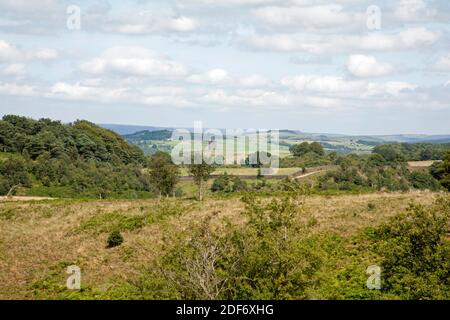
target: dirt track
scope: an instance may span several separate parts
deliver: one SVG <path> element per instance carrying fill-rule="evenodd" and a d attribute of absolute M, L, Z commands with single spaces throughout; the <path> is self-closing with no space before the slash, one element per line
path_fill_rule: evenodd
<path fill-rule="evenodd" d="M 18 196 L 9 197 L 5 196 L 0 196 L 0 202 L 17 201 L 30 201 L 49 200 L 55 200 L 55 198 L 45 197 L 36 197 Z"/>

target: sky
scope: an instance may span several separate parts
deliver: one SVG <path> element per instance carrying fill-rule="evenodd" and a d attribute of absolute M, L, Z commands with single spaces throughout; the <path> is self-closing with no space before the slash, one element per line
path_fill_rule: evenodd
<path fill-rule="evenodd" d="M 0 0 L 0 115 L 15 114 L 38 118 L 50 118 L 67 122 L 84 119 L 94 122 L 151 126 L 192 127 L 195 121 L 202 121 L 204 127 L 219 128 L 292 129 L 310 132 L 354 134 L 450 134 L 450 2 L 446 0 L 359 1 L 355 0 L 185 0 L 121 1 L 93 0 L 89 1 L 25 0 Z"/>

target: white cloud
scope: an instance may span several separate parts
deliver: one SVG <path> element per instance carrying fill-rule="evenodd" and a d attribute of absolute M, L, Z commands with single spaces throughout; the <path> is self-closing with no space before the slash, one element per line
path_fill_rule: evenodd
<path fill-rule="evenodd" d="M 363 35 L 351 35 L 347 34 L 337 35 L 334 34 L 328 35 L 304 33 L 286 34 L 253 34 L 241 36 L 240 42 L 246 45 L 257 49 L 288 52 L 306 52 L 314 54 L 339 53 L 345 53 L 357 50 L 372 51 L 392 51 L 410 49 L 415 49 L 436 43 L 441 34 L 429 30 L 423 27 L 406 29 L 396 34 L 370 33 Z"/>
<path fill-rule="evenodd" d="M 133 76 L 180 76 L 186 73 L 185 67 L 181 64 L 176 62 L 165 56 L 148 49 L 140 47 L 114 47 L 105 51 L 101 57 L 86 62 L 81 65 L 81 69 L 86 72 L 97 75 L 110 74 L 122 74 Z"/>
<path fill-rule="evenodd" d="M 343 107 L 342 101 L 338 99 L 334 98 L 325 97 L 313 96 L 307 96 L 303 98 L 301 102 L 309 106 L 328 109 L 338 109 Z"/>
<path fill-rule="evenodd" d="M 260 75 L 252 75 L 250 76 L 241 78 L 239 81 L 239 84 L 244 87 L 261 87 L 268 86 L 270 83 L 270 81 L 266 78 Z"/>
<path fill-rule="evenodd" d="M 8 76 L 17 77 L 15 78 L 20 78 L 24 77 L 26 73 L 26 69 L 24 64 L 19 63 L 15 63 L 7 66 L 2 70 L 2 74 Z"/>
<path fill-rule="evenodd" d="M 11 44 L 3 40 L 0 40 L 0 62 L 11 61 L 23 60 L 23 55 L 21 51 Z"/>
<path fill-rule="evenodd" d="M 432 44 L 437 41 L 440 36 L 440 34 L 428 30 L 424 27 L 419 27 L 415 28 L 411 28 L 404 31 L 399 34 L 399 39 L 403 45 L 404 48 L 416 48 L 421 46 L 426 45 Z"/>
<path fill-rule="evenodd" d="M 7 11 L 19 13 L 25 12 L 26 13 L 35 13 L 38 11 L 48 11 L 56 7 L 58 2 L 55 0 L 2 0 L 0 3 L 0 9 Z"/>
<path fill-rule="evenodd" d="M 38 60 L 43 61 L 56 59 L 58 56 L 58 52 L 55 50 L 46 48 L 37 50 L 28 49 L 28 50 L 19 49 L 14 45 L 4 40 L 0 40 L 0 63 L 5 62 L 10 62 L 27 61 Z"/>
<path fill-rule="evenodd" d="M 36 88 L 32 86 L 24 84 L 24 85 L 13 83 L 0 83 L 0 94 L 10 95 L 17 96 L 33 96 L 37 94 Z"/>
<path fill-rule="evenodd" d="M 377 61 L 375 57 L 371 56 L 361 55 L 351 55 L 348 60 L 347 67 L 351 74 L 358 77 L 369 77 L 384 76 L 389 74 L 393 72 L 394 68 L 389 64 Z"/>
<path fill-rule="evenodd" d="M 279 0 L 189 0 L 192 1 L 198 1 L 202 2 L 206 4 L 216 5 L 225 6 L 230 6 L 230 7 L 242 5 L 242 6 L 251 5 L 261 5 L 275 3 Z"/>
<path fill-rule="evenodd" d="M 395 17 L 401 20 L 406 22 L 417 21 L 421 21 L 430 19 L 436 16 L 437 12 L 436 9 L 428 7 L 427 1 L 421 0 L 400 0 L 400 2 L 394 13 Z"/>
<path fill-rule="evenodd" d="M 57 58 L 58 58 L 58 53 L 56 50 L 50 49 L 40 49 L 42 50 L 38 50 L 34 55 L 35 58 L 39 60 L 53 60 Z"/>
<path fill-rule="evenodd" d="M 226 70 L 220 69 L 213 69 L 203 74 L 196 74 L 189 76 L 187 80 L 190 82 L 200 84 L 200 83 L 204 83 L 217 84 L 226 82 L 230 80 L 230 78 Z"/>
<path fill-rule="evenodd" d="M 402 94 L 412 90 L 416 90 L 418 86 L 410 83 L 399 81 L 375 82 L 369 82 L 365 80 L 348 80 L 340 77 L 313 75 L 298 75 L 300 76 L 288 77 L 282 79 L 281 83 L 292 91 L 292 94 L 299 94 L 309 97 L 316 97 L 310 101 L 316 101 L 316 105 L 319 106 L 322 100 L 323 106 L 333 107 L 331 106 L 349 107 L 353 105 L 355 99 L 360 99 L 366 101 L 364 105 L 376 107 L 372 99 L 380 97 L 391 100 L 399 98 Z M 409 95 L 411 102 L 415 103 L 416 98 Z M 347 104 L 342 103 L 344 100 Z"/>
<path fill-rule="evenodd" d="M 111 19 L 105 23 L 104 29 L 110 32 L 114 32 L 126 34 L 148 34 L 160 32 L 179 32 L 181 33 L 194 31 L 199 26 L 199 22 L 195 19 L 190 17 L 179 15 L 172 9 L 160 9 L 158 10 L 150 10 L 141 12 L 137 15 L 131 15 L 131 17 L 122 17 L 118 19 Z"/>
<path fill-rule="evenodd" d="M 279 92 L 259 90 L 238 90 L 237 92 L 233 92 L 222 89 L 214 89 L 216 90 L 211 90 L 204 95 L 196 99 L 198 102 L 203 103 L 238 108 L 254 106 L 257 107 L 272 108 L 274 107 L 279 108 L 290 104 L 290 96 Z"/>
<path fill-rule="evenodd" d="M 409 83 L 398 81 L 391 81 L 384 83 L 369 83 L 365 95 L 370 96 L 374 96 L 379 95 L 383 96 L 385 95 L 398 96 L 402 91 L 407 90 L 413 90 L 417 88 L 417 85 Z"/>
<path fill-rule="evenodd" d="M 433 70 L 441 72 L 450 72 L 450 54 L 448 55 L 447 55 L 439 57 L 433 67 Z"/>
<path fill-rule="evenodd" d="M 95 81 L 91 83 L 85 82 L 77 82 L 73 84 L 64 82 L 55 83 L 44 96 L 48 98 L 53 98 L 80 101 L 87 101 L 107 103 L 132 103 L 152 106 L 187 107 L 192 107 L 196 105 L 188 101 L 184 88 L 176 87 L 164 87 L 160 86 L 144 88 L 140 88 L 105 86 L 98 86 L 98 82 Z"/>
<path fill-rule="evenodd" d="M 93 87 L 84 85 L 80 83 L 71 84 L 63 82 L 57 82 L 50 88 L 50 92 L 46 95 L 49 97 L 59 97 L 71 99 L 76 100 L 88 100 L 95 101 L 112 102 L 116 102 L 121 100 L 125 100 L 126 96 L 126 88 L 114 88 Z"/>
<path fill-rule="evenodd" d="M 329 4 L 331 5 L 322 5 L 306 7 L 301 7 L 297 6 L 291 7 L 282 7 L 272 6 L 255 9 L 253 14 L 267 25 L 278 27 L 295 27 L 318 28 L 326 28 L 334 26 L 345 25 L 355 21 L 356 17 L 345 12 L 344 11 L 342 5 Z"/>
<path fill-rule="evenodd" d="M 346 80 L 342 77 L 328 76 L 306 75 L 298 75 L 300 76 L 288 77 L 281 79 L 282 86 L 283 85 L 300 92 L 309 92 L 334 93 L 338 94 L 343 93 L 353 93 L 361 91 L 365 88 L 365 82 L 359 81 L 352 81 Z"/>

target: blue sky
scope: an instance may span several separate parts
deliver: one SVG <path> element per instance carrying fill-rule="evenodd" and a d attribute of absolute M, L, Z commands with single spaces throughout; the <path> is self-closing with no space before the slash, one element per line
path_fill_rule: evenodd
<path fill-rule="evenodd" d="M 68 122 L 83 118 L 94 122 L 181 127 L 192 126 L 195 120 L 202 120 L 205 127 L 236 128 L 285 128 L 313 132 L 361 134 L 423 133 L 428 134 L 450 134 L 450 3 L 444 0 L 357 1 L 353 0 L 320 1 L 304 0 L 229 0 L 109 1 L 0 0 L 0 114 L 20 114 L 37 118 L 48 117 Z M 80 8 L 80 29 L 70 30 L 67 26 L 69 4 Z"/>

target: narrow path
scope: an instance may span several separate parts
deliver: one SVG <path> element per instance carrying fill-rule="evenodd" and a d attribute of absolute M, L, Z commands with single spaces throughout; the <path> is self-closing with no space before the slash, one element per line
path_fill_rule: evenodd
<path fill-rule="evenodd" d="M 318 170 L 320 171 L 316 171 L 307 173 L 300 175 L 294 177 L 294 179 L 301 179 L 312 175 L 315 174 L 326 171 L 324 170 Z"/>
<path fill-rule="evenodd" d="M 5 202 L 9 201 L 13 202 L 14 201 L 31 201 L 48 200 L 55 200 L 55 198 L 45 197 L 41 197 L 23 196 L 14 196 L 10 197 L 4 196 L 0 196 L 0 200 L 1 202 L 5 201 Z"/>

